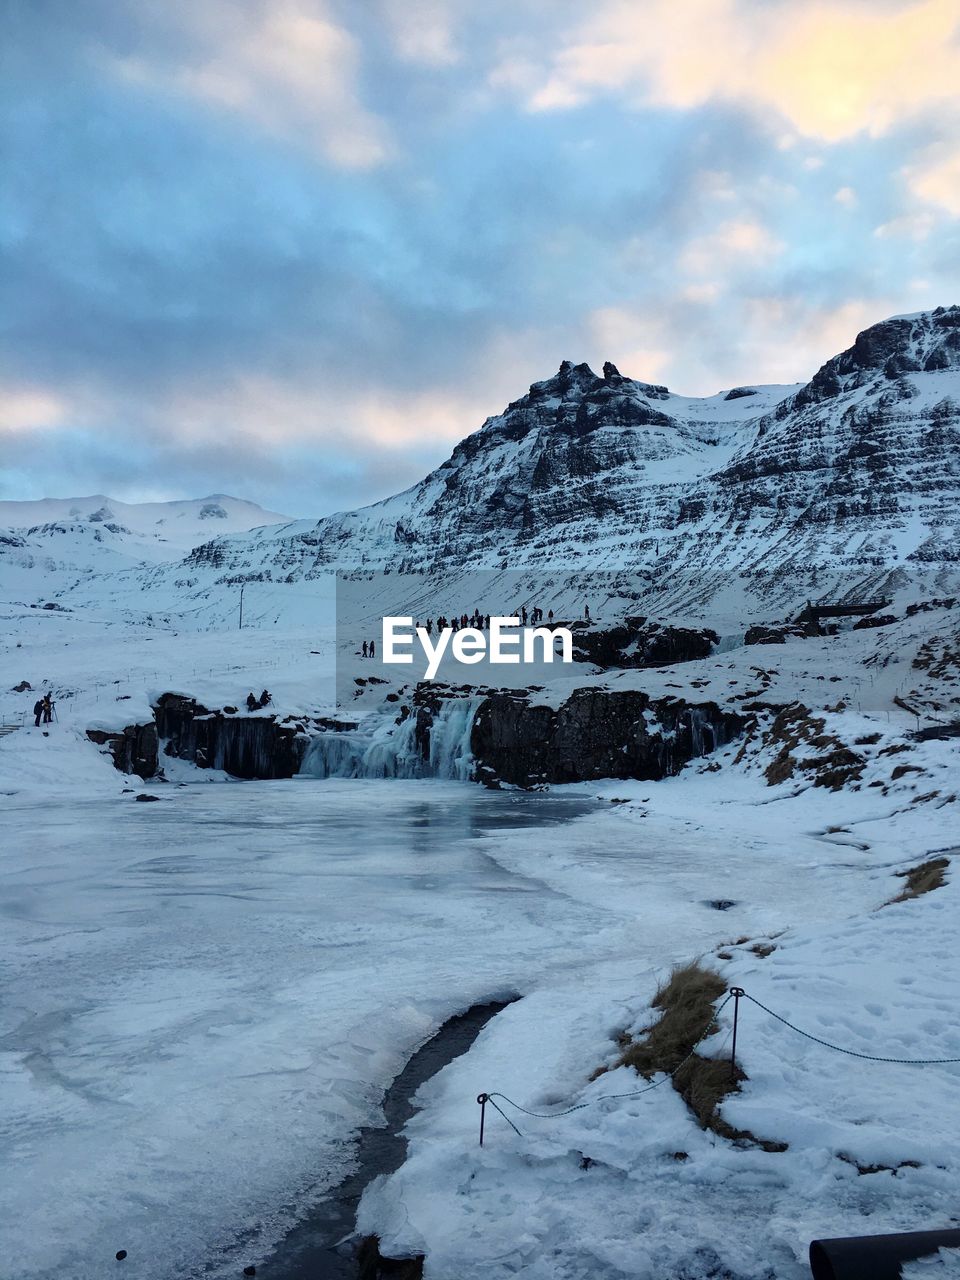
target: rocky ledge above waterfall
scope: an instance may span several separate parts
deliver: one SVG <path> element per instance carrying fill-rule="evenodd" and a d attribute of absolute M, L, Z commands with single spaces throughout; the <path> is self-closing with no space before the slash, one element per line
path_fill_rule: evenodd
<path fill-rule="evenodd" d="M 471 735 L 475 779 L 487 783 L 506 782 L 521 786 L 611 778 L 661 779 L 676 774 L 691 759 L 704 756 L 740 735 L 749 723 L 748 718 L 720 708 L 715 702 L 692 704 L 677 698 L 652 699 L 640 690 L 615 691 L 598 688 L 576 689 L 556 708 L 505 692 L 485 699 L 476 712 Z"/>
<path fill-rule="evenodd" d="M 419 687 L 406 705 L 367 717 L 363 724 L 302 719 L 280 722 L 273 715 L 235 715 L 231 709 L 210 710 L 183 694 L 166 693 L 156 702 L 154 722 L 109 734 L 90 729 L 91 740 L 108 748 L 117 769 L 146 778 L 162 775 L 163 757 L 176 757 L 244 779 L 288 779 L 301 771 L 315 777 L 435 777 L 524 786 L 608 778 L 660 779 L 676 774 L 689 760 L 706 755 L 741 734 L 750 718 L 723 709 L 715 702 L 694 703 L 675 697 L 655 699 L 638 690 L 614 691 L 598 687 L 574 689 L 557 708 L 536 701 L 536 691 L 486 691 Z"/>
<path fill-rule="evenodd" d="M 122 731 L 87 730 L 87 738 L 110 751 L 115 767 L 123 773 L 135 774 L 145 779 L 163 775 L 163 757 L 176 757 L 190 762 L 203 769 L 219 769 L 241 779 L 287 779 L 299 772 L 311 732 L 331 728 L 341 730 L 356 728 L 355 724 L 304 717 L 279 718 L 271 714 L 241 714 L 233 707 L 210 709 L 186 695 L 169 692 L 158 698 L 151 723 L 127 725 Z"/>

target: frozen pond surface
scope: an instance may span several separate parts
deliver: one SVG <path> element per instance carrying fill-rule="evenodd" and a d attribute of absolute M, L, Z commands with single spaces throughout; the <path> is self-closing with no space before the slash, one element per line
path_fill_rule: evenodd
<path fill-rule="evenodd" d="M 743 809 L 715 805 L 708 818 L 680 804 L 671 818 L 626 811 L 582 793 L 520 794 L 443 781 L 304 780 L 153 788 L 157 803 L 136 803 L 133 795 L 6 795 L 0 925 L 3 998 L 0 1028 L 0 1272 L 25 1280 L 118 1280 L 117 1249 L 127 1249 L 121 1280 L 222 1279 L 261 1259 L 320 1198 L 352 1171 L 353 1134 L 380 1121 L 383 1090 L 444 1021 L 475 1003 L 529 996 L 490 1023 L 458 1070 L 471 1143 L 480 1090 L 523 1087 L 545 1045 L 572 1016 L 587 1017 L 562 1087 L 577 1090 L 605 1050 L 656 970 L 709 949 L 722 939 L 847 915 L 864 890 L 854 888 L 851 853 L 770 820 L 770 835 L 742 828 Z M 484 1045 L 506 1018 L 513 1029 L 511 1053 L 484 1068 Z M 709 905 L 720 898 L 735 904 L 721 913 Z"/>
<path fill-rule="evenodd" d="M 0 1029 L 2 1175 L 0 1248 L 20 1279 L 115 1276 L 115 1251 L 125 1248 L 124 1280 L 238 1272 L 237 1238 L 256 1245 L 281 1234 L 299 1209 L 348 1170 L 351 1131 L 375 1118 L 383 1089 L 415 1048 L 446 1018 L 477 1001 L 527 990 L 586 931 L 600 949 L 608 915 L 504 869 L 484 851 L 501 832 L 537 847 L 551 829 L 594 807 L 590 800 L 489 792 L 455 783 L 297 782 L 158 788 L 159 803 L 134 803 L 132 795 L 37 807 L 8 801 L 2 901 L 3 1014 Z"/>

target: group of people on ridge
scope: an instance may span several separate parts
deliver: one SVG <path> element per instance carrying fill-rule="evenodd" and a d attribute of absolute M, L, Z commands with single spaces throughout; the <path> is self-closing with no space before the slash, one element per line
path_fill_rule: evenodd
<path fill-rule="evenodd" d="M 475 610 L 471 616 L 465 613 L 448 618 L 442 615 L 435 620 L 428 618 L 425 624 L 417 623 L 418 627 L 422 625 L 430 636 L 435 625 L 439 633 L 448 627 L 454 631 L 470 628 L 478 630 L 489 630 L 491 622 L 491 615 Z M 528 622 L 533 625 L 543 622 L 545 617 L 543 610 L 536 606 L 530 610 L 524 605 L 512 615 L 518 617 L 522 626 L 526 626 Z M 554 620 L 554 613 L 551 608 L 545 616 L 551 626 Z"/>
<path fill-rule="evenodd" d="M 434 629 L 439 633 L 448 628 L 454 631 L 470 628 L 481 631 L 490 629 L 491 615 L 482 613 L 476 608 L 472 614 L 462 613 L 448 618 L 443 615 L 438 616 L 436 620 L 428 618 L 425 623 L 416 622 L 415 627 L 425 629 L 428 635 L 432 636 Z M 554 612 L 551 608 L 546 615 L 538 605 L 528 610 L 527 606 L 523 604 L 514 616 L 519 618 L 521 626 L 536 625 L 546 620 L 551 627 L 554 622 Z M 361 648 L 362 658 L 376 658 L 376 645 L 374 640 L 363 640 Z M 584 605 L 584 619 L 589 622 L 591 618 L 589 605 Z"/>
<path fill-rule="evenodd" d="M 252 691 L 247 696 L 246 703 L 248 710 L 251 711 L 264 707 L 271 702 L 271 695 L 265 688 L 261 694 L 258 700 Z"/>

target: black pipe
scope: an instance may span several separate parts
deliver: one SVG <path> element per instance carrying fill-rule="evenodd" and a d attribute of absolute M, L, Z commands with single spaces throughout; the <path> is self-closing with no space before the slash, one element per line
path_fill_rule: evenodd
<path fill-rule="evenodd" d="M 944 1230 L 818 1240 L 812 1242 L 808 1251 L 813 1280 L 900 1280 L 902 1263 L 931 1254 L 944 1247 L 960 1248 L 960 1228 Z"/>

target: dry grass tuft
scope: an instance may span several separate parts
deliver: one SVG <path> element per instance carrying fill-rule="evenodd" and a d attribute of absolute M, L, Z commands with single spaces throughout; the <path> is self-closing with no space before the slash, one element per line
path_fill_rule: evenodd
<path fill-rule="evenodd" d="M 765 769 L 765 776 L 769 785 L 776 785 L 793 778 L 798 771 L 806 774 L 814 786 L 823 787 L 836 791 L 859 782 L 866 762 L 863 757 L 854 752 L 835 735 L 825 732 L 825 720 L 814 717 L 806 706 L 796 702 L 780 711 L 765 735 L 766 745 L 779 747 L 778 753 Z M 802 758 L 799 753 L 803 747 L 811 747 L 824 754 Z"/>
<path fill-rule="evenodd" d="M 915 898 L 941 887 L 946 883 L 945 873 L 950 864 L 950 860 L 944 856 L 926 861 L 904 871 L 896 873 L 898 877 L 907 880 L 902 891 L 884 905 L 890 905 Z"/>
<path fill-rule="evenodd" d="M 632 1066 L 641 1074 L 648 1076 L 660 1071 L 669 1072 L 674 1071 L 696 1044 L 715 1029 L 714 1004 L 726 991 L 726 983 L 719 975 L 694 963 L 674 969 L 666 983 L 659 988 L 652 1002 L 652 1007 L 663 1011 L 659 1020 L 642 1039 L 631 1043 L 624 1052 L 618 1065 Z"/>
<path fill-rule="evenodd" d="M 758 1138 L 749 1132 L 735 1129 L 719 1116 L 719 1107 L 724 1098 L 739 1089 L 740 1082 L 748 1078 L 738 1066 L 732 1070 L 729 1059 L 709 1059 L 692 1052 L 698 1043 L 716 1030 L 714 1003 L 726 992 L 726 984 L 720 975 L 694 962 L 674 969 L 666 983 L 658 989 L 651 1006 L 661 1011 L 661 1017 L 639 1040 L 626 1042 L 617 1065 L 631 1066 L 647 1078 L 659 1072 L 673 1073 L 672 1084 L 703 1127 L 731 1140 L 773 1151 L 784 1151 L 787 1145 Z"/>

